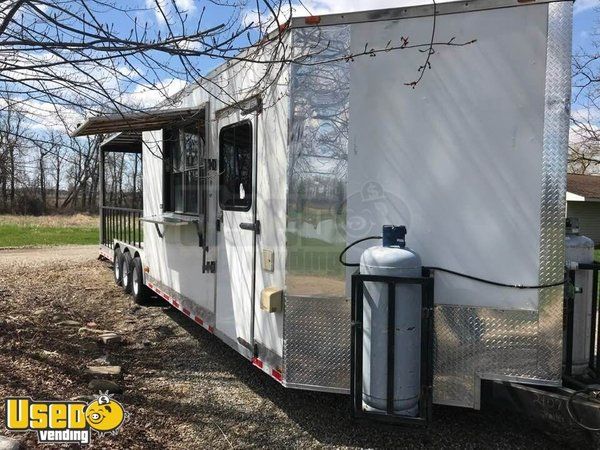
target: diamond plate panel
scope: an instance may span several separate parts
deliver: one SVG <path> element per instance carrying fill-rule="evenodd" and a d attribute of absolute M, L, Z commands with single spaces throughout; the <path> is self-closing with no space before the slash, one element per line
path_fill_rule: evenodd
<path fill-rule="evenodd" d="M 501 310 L 444 305 L 435 308 L 434 371 L 434 402 L 473 407 L 479 401 L 476 397 L 476 377 L 495 378 L 499 376 L 521 378 L 537 378 L 536 362 L 539 354 L 538 313 L 534 311 Z"/>
<path fill-rule="evenodd" d="M 526 380 L 560 384 L 562 359 L 562 312 L 563 290 L 561 286 L 540 290 L 538 311 L 512 311 L 439 305 L 435 313 L 434 363 L 434 402 L 473 407 L 478 405 L 478 378 Z M 546 98 L 542 158 L 542 177 L 540 261 L 539 283 L 550 284 L 562 279 L 564 268 L 564 219 L 566 188 L 566 171 L 569 128 L 572 2 L 559 2 L 548 4 L 548 38 L 545 94 Z"/>
<path fill-rule="evenodd" d="M 540 283 L 551 283 L 564 277 L 564 219 L 566 207 L 566 180 L 571 93 L 572 5 L 571 1 L 549 4 L 547 68 L 546 83 L 546 105 L 544 131 L 543 170 L 543 195 L 541 204 Z M 550 379 L 559 380 L 561 376 L 562 356 L 562 315 L 563 287 L 555 287 L 541 292 L 539 308 L 540 334 L 540 355 L 538 371 Z"/>
<path fill-rule="evenodd" d="M 350 339 L 351 309 L 349 300 L 342 298 L 327 298 L 286 296 L 284 303 L 284 370 L 286 384 L 299 385 L 333 389 L 347 391 L 350 385 Z"/>

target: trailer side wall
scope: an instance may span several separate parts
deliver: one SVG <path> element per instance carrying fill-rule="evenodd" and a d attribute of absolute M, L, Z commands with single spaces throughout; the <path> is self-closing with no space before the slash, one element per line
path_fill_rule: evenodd
<path fill-rule="evenodd" d="M 340 55 L 361 54 L 337 66 L 336 80 L 346 80 L 350 90 L 340 111 L 350 111 L 335 127 L 340 143 L 333 163 L 329 153 L 307 157 L 326 148 L 331 138 L 312 144 L 306 133 L 325 130 L 331 109 L 320 101 L 305 115 L 296 114 L 305 104 L 306 92 L 292 89 L 292 139 L 288 179 L 299 188 L 290 191 L 288 229 L 307 255 L 315 245 L 328 250 L 334 259 L 337 249 L 360 238 L 379 234 L 382 225 L 391 223 L 408 225 L 408 244 L 422 256 L 425 265 L 441 267 L 505 283 L 531 285 L 561 282 L 564 259 L 563 226 L 569 101 L 571 2 L 554 2 L 468 12 L 469 5 L 456 5 L 457 13 L 436 16 L 433 55 L 426 61 L 434 23 L 432 16 L 293 30 L 295 47 L 311 40 L 305 37 L 320 34 L 321 42 L 332 42 L 329 33 L 346 29 L 346 52 Z M 478 407 L 479 378 L 507 379 L 544 384 L 560 384 L 562 340 L 562 287 L 522 290 L 494 287 L 437 272 L 435 294 L 435 402 Z M 296 260 L 292 241 L 288 241 L 288 277 L 312 276 L 311 283 L 288 284 L 287 310 L 301 320 L 302 328 L 291 335 L 286 311 L 285 341 L 288 381 L 329 390 L 346 388 L 342 362 L 349 359 L 343 338 L 348 329 L 335 324 L 344 322 L 350 270 L 346 273 L 346 286 L 330 283 L 337 278 L 326 270 L 305 274 Z M 293 68 L 292 85 L 302 80 L 303 72 L 323 73 L 325 81 L 330 77 L 325 66 L 308 67 Z M 325 238 L 333 210 L 338 215 L 333 239 Z M 348 260 L 356 261 L 367 244 L 349 253 Z M 368 50 L 402 46 L 405 37 L 407 48 L 380 52 Z M 315 338 L 301 336 L 313 325 Z M 333 181 L 340 187 L 337 191 L 324 188 Z M 310 352 L 321 341 L 321 352 Z M 343 199 L 335 199 L 335 192 L 343 192 Z M 330 327 L 322 315 L 330 314 Z M 420 79 L 414 90 L 409 84 Z"/>

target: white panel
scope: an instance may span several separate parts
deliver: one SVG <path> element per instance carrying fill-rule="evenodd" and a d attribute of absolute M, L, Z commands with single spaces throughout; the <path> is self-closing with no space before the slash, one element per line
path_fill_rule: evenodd
<path fill-rule="evenodd" d="M 150 275 L 165 285 L 188 298 L 198 305 L 210 311 L 214 311 L 214 274 L 202 274 L 202 249 L 199 245 L 199 240 L 196 227 L 192 224 L 182 227 L 176 227 L 159 225 L 163 238 L 158 235 L 155 225 L 150 223 L 144 223 L 144 245 L 145 263 L 150 269 Z M 163 202 L 163 182 L 162 131 L 143 133 L 144 144 L 143 151 L 144 189 L 144 216 L 151 216 L 161 214 Z"/>
<path fill-rule="evenodd" d="M 143 200 L 144 216 L 153 216 L 161 213 L 161 209 L 163 193 L 163 173 L 162 150 L 162 131 L 156 131 L 154 132 L 144 132 L 142 136 L 144 144 L 142 148 L 143 154 Z M 153 224 L 143 222 L 144 260 L 144 264 L 149 267 L 151 276 L 162 281 L 167 279 L 167 269 L 164 254 L 164 250 L 162 242 L 157 233 Z"/>
<path fill-rule="evenodd" d="M 217 333 L 243 354 L 248 354 L 237 342 L 238 336 L 250 342 L 251 306 L 251 246 L 251 232 L 231 233 L 233 229 L 237 229 L 240 221 L 251 222 L 250 217 L 225 216 L 229 223 L 218 234 L 215 225 L 218 212 L 218 173 L 210 171 L 210 180 L 208 231 L 207 240 L 211 249 L 207 260 L 217 262 L 217 275 L 201 275 L 202 250 L 190 245 L 195 235 L 193 227 L 182 231 L 176 228 L 168 231 L 164 239 L 158 238 L 153 224 L 144 224 L 147 252 L 153 275 L 161 282 L 194 300 L 204 307 L 215 312 Z M 260 166 L 259 170 L 257 208 L 258 218 L 263 224 L 262 235 L 257 238 L 258 254 L 256 270 L 256 304 L 255 331 L 257 343 L 282 356 L 283 313 L 267 314 L 259 310 L 260 293 L 265 286 L 285 286 L 285 208 L 286 188 L 285 165 L 287 145 L 288 111 L 287 87 L 289 70 L 285 68 L 280 74 L 280 79 L 269 88 L 264 97 L 265 111 L 260 115 L 258 126 L 253 131 L 258 133 Z M 199 85 L 190 85 L 180 94 L 180 98 L 168 107 L 194 107 L 210 101 L 210 157 L 218 159 L 219 129 L 216 114 L 225 107 L 252 96 L 255 90 L 273 82 L 272 77 L 262 79 L 267 65 L 248 62 L 226 64 L 210 75 L 211 79 Z M 145 215 L 159 214 L 162 201 L 162 163 L 148 149 L 144 149 L 145 188 Z M 261 248 L 273 250 L 275 254 L 275 271 L 263 273 L 260 263 Z M 256 57 L 272 57 L 270 46 L 265 46 Z M 243 118 L 236 112 L 228 121 L 233 122 Z M 149 133 L 144 134 L 150 140 Z"/>
<path fill-rule="evenodd" d="M 253 95 L 258 88 L 263 95 L 264 109 L 253 129 L 257 136 L 256 166 L 258 173 L 256 206 L 258 219 L 262 225 L 261 235 L 257 237 L 257 251 L 254 330 L 256 341 L 278 355 L 282 355 L 283 316 L 282 312 L 269 314 L 260 310 L 260 295 L 263 288 L 271 286 L 283 288 L 285 284 L 285 238 L 286 160 L 288 125 L 288 67 L 278 72 L 279 78 L 274 81 L 271 76 L 262 79 L 268 65 L 240 62 L 223 68 L 211 82 L 188 92 L 181 102 L 181 106 L 195 105 L 210 100 L 212 109 L 211 138 L 213 157 L 218 159 L 219 128 L 226 124 L 253 117 L 253 115 L 243 117 L 237 112 L 223 120 L 215 119 L 215 113 L 221 116 L 224 108 L 236 101 L 241 101 Z M 248 216 L 243 220 L 235 214 L 226 215 L 225 220 L 234 220 L 213 237 L 218 241 L 218 253 L 212 257 L 217 260 L 216 312 L 216 328 L 234 342 L 240 337 L 250 343 L 251 304 L 249 300 L 251 293 L 251 275 L 252 265 L 248 266 L 251 250 L 250 239 L 253 233 L 246 231 L 234 235 L 230 232 L 240 221 L 251 222 L 252 218 Z M 273 272 L 263 272 L 260 262 L 261 249 L 274 250 L 275 266 Z M 216 173 L 211 181 L 214 185 L 212 203 L 215 212 L 219 209 L 217 203 L 218 177 Z M 272 57 L 271 46 L 266 46 L 262 55 L 267 58 Z M 209 224 L 214 233 L 213 220 Z M 263 89 L 268 83 L 269 89 Z"/>
<path fill-rule="evenodd" d="M 351 66 L 351 92 L 348 223 L 349 231 L 354 226 L 355 236 L 349 232 L 348 241 L 379 232 L 384 223 L 405 224 L 408 228 L 407 244 L 420 254 L 425 265 L 442 267 L 480 277 L 512 284 L 537 284 L 539 275 L 540 214 L 547 13 L 546 4 L 438 17 L 435 41 L 444 42 L 454 37 L 456 43 L 477 40 L 474 44 L 458 47 L 438 46 L 431 60 L 432 66 L 415 90 L 405 85 L 418 77 L 417 69 L 423 65 L 426 55 L 417 49 L 396 51 L 356 59 Z M 444 274 L 436 273 L 436 303 L 536 310 L 539 292 L 494 287 Z M 365 47 L 381 48 L 405 35 L 411 44 L 428 43 L 431 36 L 431 19 L 408 19 L 400 21 L 352 25 L 352 52 L 363 52 Z M 347 259 L 357 260 L 361 251 L 357 248 Z"/>
<path fill-rule="evenodd" d="M 267 106 L 259 117 L 257 128 L 258 135 L 257 162 L 257 216 L 261 223 L 261 233 L 257 240 L 255 339 L 281 357 L 283 350 L 283 312 L 268 313 L 260 309 L 261 291 L 267 287 L 276 287 L 281 289 L 285 287 L 286 236 L 287 156 L 289 104 L 288 97 L 289 70 L 284 70 L 280 79 L 267 94 L 264 100 Z M 262 250 L 272 250 L 274 254 L 274 270 L 271 272 L 262 270 Z"/>

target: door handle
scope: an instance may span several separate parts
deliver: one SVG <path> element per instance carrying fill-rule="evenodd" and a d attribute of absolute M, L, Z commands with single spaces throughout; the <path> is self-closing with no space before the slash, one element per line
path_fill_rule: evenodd
<path fill-rule="evenodd" d="M 240 223 L 240 228 L 244 230 L 245 230 L 253 231 L 260 235 L 261 229 L 260 220 L 255 221 L 257 222 L 248 222 Z"/>

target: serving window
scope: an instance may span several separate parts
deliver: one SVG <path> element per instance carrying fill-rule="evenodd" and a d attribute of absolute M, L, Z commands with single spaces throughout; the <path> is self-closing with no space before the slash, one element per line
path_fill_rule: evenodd
<path fill-rule="evenodd" d="M 195 215 L 203 213 L 199 195 L 201 172 L 203 168 L 204 141 L 202 128 L 198 122 L 190 125 L 164 130 L 165 201 L 164 210 L 170 212 Z"/>

